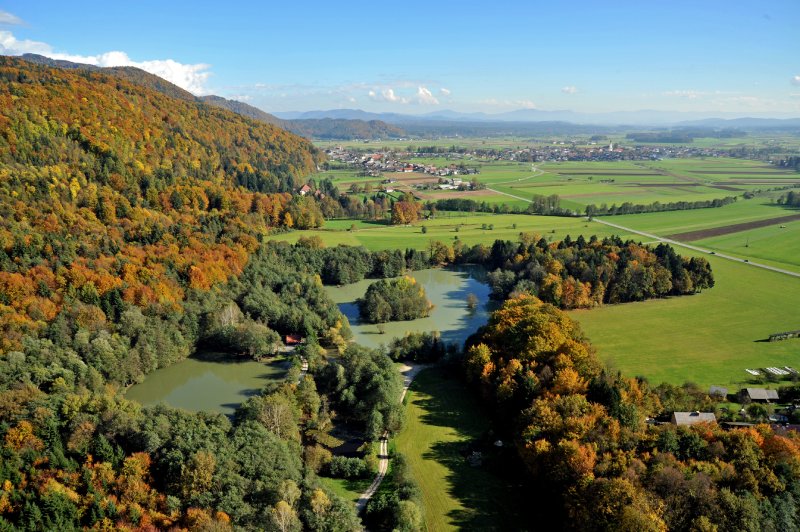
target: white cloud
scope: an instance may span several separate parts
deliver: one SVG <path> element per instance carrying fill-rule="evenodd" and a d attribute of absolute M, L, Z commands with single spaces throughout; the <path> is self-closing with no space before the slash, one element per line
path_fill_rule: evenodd
<path fill-rule="evenodd" d="M 24 24 L 22 20 L 16 16 L 8 12 L 0 10 L 0 24 L 9 25 L 19 25 Z"/>
<path fill-rule="evenodd" d="M 534 109 L 536 108 L 536 104 L 532 101 L 528 100 L 521 100 L 514 102 L 514 104 L 521 107 L 525 109 Z"/>
<path fill-rule="evenodd" d="M 417 92 L 417 100 L 420 104 L 429 105 L 439 105 L 439 100 L 434 96 L 430 90 L 423 86 L 419 86 Z"/>
<path fill-rule="evenodd" d="M 440 88 L 439 91 L 441 95 L 446 97 L 451 95 L 451 90 L 450 90 L 446 88 Z"/>
<path fill-rule="evenodd" d="M 791 79 L 792 84 L 796 85 L 800 85 L 800 75 L 796 75 Z"/>
<path fill-rule="evenodd" d="M 52 52 L 51 47 L 45 43 L 31 40 L 18 40 L 10 31 L 0 31 L 0 54 L 5 55 L 20 55 L 26 53 L 34 53 L 44 55 Z"/>
<path fill-rule="evenodd" d="M 374 90 L 370 90 L 367 95 L 372 99 L 376 101 L 382 101 L 394 103 L 408 104 L 408 99 L 400 96 L 396 94 L 392 88 L 384 88 L 378 93 Z"/>
<path fill-rule="evenodd" d="M 124 66 L 136 67 L 163 78 L 197 95 L 205 94 L 209 92 L 206 86 L 207 81 L 211 74 L 209 71 L 210 65 L 201 63 L 197 64 L 183 64 L 171 59 L 161 60 L 133 61 L 124 51 L 113 51 L 91 56 L 83 56 L 54 52 L 50 44 L 29 40 L 19 40 L 9 31 L 0 31 L 0 55 L 21 55 L 27 53 L 39 54 L 55 59 L 88 64 L 101 67 Z"/>
<path fill-rule="evenodd" d="M 564 86 L 561 90 L 562 93 L 569 94 L 574 94 L 578 92 L 578 91 L 577 87 L 573 86 L 569 85 L 571 86 Z"/>

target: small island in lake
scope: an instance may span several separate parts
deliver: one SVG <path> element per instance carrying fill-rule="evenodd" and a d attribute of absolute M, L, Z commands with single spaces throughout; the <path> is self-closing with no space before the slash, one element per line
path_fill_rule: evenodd
<path fill-rule="evenodd" d="M 383 323 L 391 321 L 405 321 L 429 316 L 431 310 L 433 306 L 427 298 L 423 286 L 418 284 L 413 277 L 404 276 L 398 279 L 380 280 L 369 286 L 363 298 L 358 299 L 358 304 L 361 317 L 364 321 L 371 323 Z"/>

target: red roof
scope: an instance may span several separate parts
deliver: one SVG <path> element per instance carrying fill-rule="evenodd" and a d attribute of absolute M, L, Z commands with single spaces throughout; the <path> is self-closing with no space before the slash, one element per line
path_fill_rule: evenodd
<path fill-rule="evenodd" d="M 285 344 L 288 345 L 296 345 L 301 343 L 302 342 L 302 338 L 298 335 L 286 335 L 285 338 Z"/>

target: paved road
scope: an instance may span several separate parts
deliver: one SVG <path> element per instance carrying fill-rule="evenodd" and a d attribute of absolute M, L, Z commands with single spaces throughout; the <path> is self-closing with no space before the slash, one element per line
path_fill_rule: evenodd
<path fill-rule="evenodd" d="M 378 489 L 388 469 L 389 458 L 388 455 L 388 433 L 384 433 L 380 440 L 378 473 L 370 485 L 365 492 L 361 494 L 356 504 L 357 513 L 362 513 L 370 499 Z M 419 372 L 431 366 L 423 363 L 413 366 L 405 364 L 399 368 L 403 377 L 404 385 L 399 402 L 402 402 L 412 382 Z"/>
<path fill-rule="evenodd" d="M 596 222 L 628 232 L 644 236 L 658 242 L 668 243 L 668 244 L 689 249 L 703 253 L 711 254 L 712 250 L 686 243 L 662 237 L 652 234 L 626 227 L 594 217 L 592 220 Z M 714 252 L 714 256 L 737 262 L 791 276 L 800 278 L 800 273 L 771 266 L 751 261 L 737 257 L 717 252 Z"/>
<path fill-rule="evenodd" d="M 488 187 L 485 189 L 490 191 L 517 199 L 530 203 L 532 203 L 532 200 L 519 196 L 518 196 Z"/>
<path fill-rule="evenodd" d="M 492 184 L 497 185 L 512 183 L 515 183 L 528 180 L 529 179 L 543 175 L 546 172 L 535 166 L 536 165 L 531 165 L 531 168 L 534 173 L 531 175 L 520 178 L 510 180 L 502 182 L 496 182 Z"/>

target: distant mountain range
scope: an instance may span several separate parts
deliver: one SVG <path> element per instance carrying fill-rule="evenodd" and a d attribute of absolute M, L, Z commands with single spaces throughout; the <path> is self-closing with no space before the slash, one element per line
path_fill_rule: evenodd
<path fill-rule="evenodd" d="M 555 110 L 523 109 L 493 114 L 479 112 L 471 113 L 463 113 L 451 110 L 442 110 L 420 115 L 389 113 L 373 113 L 355 109 L 333 109 L 301 112 L 275 112 L 276 116 L 286 119 L 320 119 L 324 118 L 378 120 L 397 125 L 430 122 L 551 122 L 565 122 L 578 125 L 684 127 L 763 128 L 800 127 L 800 118 L 778 119 L 774 118 L 744 117 L 731 113 L 717 113 L 713 118 L 706 113 L 648 110 L 595 113 L 584 113 L 568 110 Z"/>

